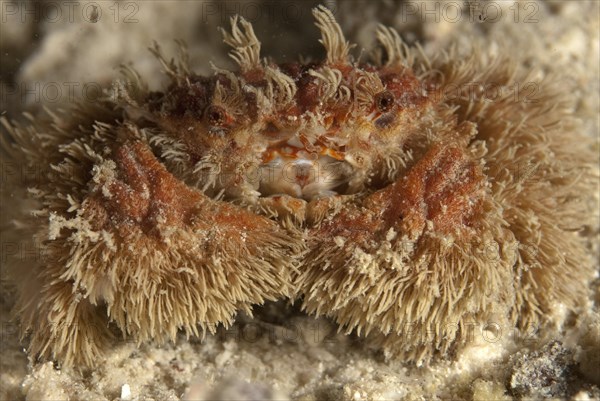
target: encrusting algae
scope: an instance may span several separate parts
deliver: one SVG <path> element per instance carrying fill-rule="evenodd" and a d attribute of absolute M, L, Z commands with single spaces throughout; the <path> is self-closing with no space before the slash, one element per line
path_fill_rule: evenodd
<path fill-rule="evenodd" d="M 32 355 L 78 366 L 94 366 L 110 338 L 117 334 L 142 342 L 174 340 L 179 329 L 192 336 L 214 331 L 219 324 L 230 325 L 238 311 L 251 312 L 253 305 L 283 298 L 296 299 L 307 313 L 329 316 L 347 331 L 367 334 L 391 356 L 422 364 L 437 355 L 443 357 L 465 342 L 468 325 L 500 316 L 516 328 L 542 324 L 557 304 L 576 309 L 594 272 L 580 232 L 594 211 L 589 202 L 596 177 L 590 142 L 580 135 L 571 99 L 548 77 L 538 79 L 504 56 L 492 56 L 476 48 L 470 58 L 459 57 L 455 49 L 430 59 L 420 48 L 409 48 L 394 30 L 381 26 L 377 32 L 379 47 L 370 61 L 354 61 L 351 48 L 329 10 L 320 6 L 313 11 L 328 57 L 320 62 L 276 64 L 260 57 L 260 44 L 248 22 L 234 16 L 231 32 L 222 32 L 240 71 L 232 72 L 214 67 L 214 76 L 197 76 L 190 70 L 183 45 L 179 64 L 165 59 L 157 45 L 152 48 L 172 82 L 163 92 L 149 92 L 136 72 L 128 69 L 107 98 L 21 124 L 3 121 L 6 156 L 30 166 L 49 166 L 42 179 L 26 182 L 28 198 L 36 200 L 36 211 L 24 210 L 18 224 L 34 233 L 33 240 L 45 256 L 39 263 L 26 265 L 14 259 L 11 272 L 20 294 L 15 311 Z M 513 90 L 534 83 L 535 96 Z M 514 168 L 527 166 L 527 174 Z"/>

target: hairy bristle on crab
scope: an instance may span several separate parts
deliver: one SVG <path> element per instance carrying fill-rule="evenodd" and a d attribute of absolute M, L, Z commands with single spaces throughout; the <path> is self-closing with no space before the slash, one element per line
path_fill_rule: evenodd
<path fill-rule="evenodd" d="M 19 225 L 46 256 L 37 264 L 24 266 L 14 259 L 11 272 L 20 294 L 15 310 L 32 355 L 70 365 L 93 366 L 115 332 L 140 342 L 173 340 L 179 330 L 195 336 L 232 322 L 238 311 L 252 312 L 253 305 L 281 298 L 295 298 L 305 312 L 330 317 L 346 331 L 367 335 L 389 355 L 419 363 L 446 356 L 466 342 L 469 325 L 495 318 L 518 328 L 544 324 L 557 304 L 573 311 L 582 300 L 593 270 L 580 233 L 594 211 L 589 201 L 597 175 L 589 141 L 579 135 L 571 98 L 549 76 L 537 81 L 539 96 L 534 103 L 516 99 L 508 89 L 490 101 L 482 88 L 489 82 L 502 90 L 533 81 L 535 76 L 504 55 L 487 55 L 483 49 L 474 49 L 471 58 L 458 57 L 456 49 L 428 58 L 422 49 L 407 46 L 395 30 L 381 26 L 375 34 L 380 51 L 369 60 L 357 61 L 332 12 L 322 6 L 313 10 L 326 54 L 325 60 L 279 64 L 260 56 L 261 45 L 250 23 L 236 16 L 223 36 L 239 69 L 234 72 L 214 66 L 213 76 L 193 74 L 182 43 L 179 63 L 167 60 L 156 43 L 152 48 L 172 82 L 161 92 L 150 92 L 135 71 L 127 69 L 109 97 L 19 124 L 1 119 L 9 138 L 4 147 L 5 157 L 31 165 L 49 166 L 41 180 L 26 182 L 29 192 L 19 191 L 19 182 L 3 191 L 29 201 L 14 208 L 23 212 Z M 475 83 L 481 84 L 464 96 L 445 97 L 446 89 Z M 514 167 L 533 166 L 525 178 Z"/>

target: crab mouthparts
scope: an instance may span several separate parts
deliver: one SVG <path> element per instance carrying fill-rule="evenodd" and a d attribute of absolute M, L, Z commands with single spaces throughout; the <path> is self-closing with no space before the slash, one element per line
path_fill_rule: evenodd
<path fill-rule="evenodd" d="M 306 145 L 288 141 L 268 147 L 263 153 L 262 158 L 259 192 L 262 196 L 287 195 L 310 201 L 317 198 L 336 195 L 348 180 L 352 170 L 349 164 L 344 161 L 344 153 L 320 144 L 311 145 L 308 151 Z"/>

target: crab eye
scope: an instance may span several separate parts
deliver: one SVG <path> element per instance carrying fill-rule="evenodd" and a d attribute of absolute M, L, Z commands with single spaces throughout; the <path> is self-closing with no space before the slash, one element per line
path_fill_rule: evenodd
<path fill-rule="evenodd" d="M 395 99 L 393 93 L 387 90 L 385 90 L 375 95 L 375 105 L 377 109 L 381 112 L 387 112 L 393 107 Z"/>
<path fill-rule="evenodd" d="M 226 124 L 227 117 L 226 112 L 222 107 L 218 106 L 211 105 L 206 109 L 205 113 L 205 117 L 210 125 L 214 127 L 220 127 Z"/>

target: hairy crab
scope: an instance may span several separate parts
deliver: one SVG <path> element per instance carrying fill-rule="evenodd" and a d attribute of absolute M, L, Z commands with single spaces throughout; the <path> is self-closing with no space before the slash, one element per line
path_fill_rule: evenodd
<path fill-rule="evenodd" d="M 194 335 L 232 322 L 237 311 L 251 312 L 252 305 L 287 297 L 298 299 L 306 312 L 329 316 L 347 330 L 370 334 L 391 353 L 420 363 L 466 342 L 470 325 L 494 319 L 521 327 L 540 323 L 558 301 L 574 309 L 591 271 L 583 241 L 575 231 L 590 208 L 578 200 L 590 193 L 592 155 L 583 139 L 575 139 L 577 122 L 559 90 L 545 80 L 536 102 L 515 101 L 512 92 L 502 91 L 492 100 L 485 97 L 486 82 L 502 90 L 532 79 L 504 57 L 488 58 L 477 52 L 466 59 L 453 50 L 430 60 L 420 48 L 408 48 L 393 29 L 381 27 L 376 34 L 381 50 L 369 61 L 357 62 L 350 54 L 351 47 L 329 10 L 322 6 L 313 11 L 328 56 L 319 62 L 277 64 L 260 57 L 260 44 L 249 22 L 234 16 L 231 32 L 222 32 L 240 71 L 232 72 L 214 67 L 214 75 L 207 77 L 192 73 L 183 52 L 179 63 L 165 59 L 156 45 L 153 49 L 172 82 L 163 92 L 149 92 L 134 71 L 128 71 L 129 82 L 117 81 L 111 98 L 26 126 L 2 120 L 13 141 L 8 152 L 31 164 L 51 165 L 43 180 L 28 183 L 38 209 L 29 226 L 46 257 L 34 267 L 14 269 L 20 291 L 17 311 L 33 355 L 92 366 L 112 335 L 119 332 L 138 341 L 174 339 L 179 329 Z M 534 166 L 535 180 L 514 176 L 514 164 Z M 474 83 L 474 91 L 449 98 L 444 89 Z"/>

